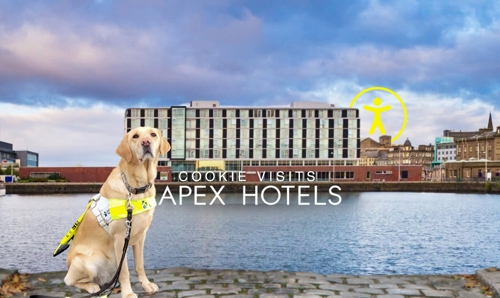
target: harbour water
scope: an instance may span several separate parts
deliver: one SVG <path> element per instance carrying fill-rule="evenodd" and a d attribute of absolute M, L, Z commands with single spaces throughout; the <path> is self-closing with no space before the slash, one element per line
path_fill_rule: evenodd
<path fill-rule="evenodd" d="M 155 211 L 155 217 L 147 235 L 145 254 L 145 264 L 147 268 L 185 267 L 219 269 L 309 271 L 323 274 L 338 273 L 363 275 L 372 274 L 440 274 L 473 273 L 478 269 L 500 264 L 500 199 L 499 195 L 424 193 L 342 193 L 342 203 L 335 205 L 314 205 L 312 197 L 308 206 L 299 205 L 297 196 L 293 194 L 289 205 L 282 199 L 277 205 L 242 205 L 242 194 L 221 194 L 224 205 L 217 199 L 214 205 L 208 205 L 214 199 L 209 195 L 201 200 L 207 205 L 196 206 L 192 197 L 184 199 L 182 206 L 166 199 Z M 91 194 L 75 195 L 8 195 L 0 198 L 0 268 L 15 268 L 29 273 L 65 270 L 65 253 L 54 258 L 52 254 L 59 241 L 83 211 Z M 319 193 L 318 202 L 326 202 L 333 197 L 327 193 Z M 131 266 L 131 251 L 129 257 Z"/>

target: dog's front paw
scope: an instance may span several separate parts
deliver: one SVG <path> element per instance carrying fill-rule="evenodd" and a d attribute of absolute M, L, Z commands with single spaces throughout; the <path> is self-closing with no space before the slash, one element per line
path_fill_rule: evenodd
<path fill-rule="evenodd" d="M 150 282 L 148 283 L 141 284 L 142 287 L 146 293 L 151 294 L 156 292 L 160 289 L 159 288 L 155 283 Z"/>
<path fill-rule="evenodd" d="M 100 291 L 100 286 L 96 284 L 92 283 L 87 283 L 89 284 L 85 285 L 85 289 L 88 293 L 93 294 L 99 291 Z"/>

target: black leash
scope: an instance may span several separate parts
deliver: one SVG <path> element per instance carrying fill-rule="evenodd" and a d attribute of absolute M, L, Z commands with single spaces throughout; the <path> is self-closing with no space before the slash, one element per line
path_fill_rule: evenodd
<path fill-rule="evenodd" d="M 130 195 L 129 197 L 127 209 L 127 217 L 125 223 L 127 228 L 126 235 L 122 252 L 122 256 L 118 266 L 118 268 L 113 278 L 110 282 L 103 286 L 103 289 L 95 293 L 82 297 L 83 298 L 87 298 L 99 296 L 105 296 L 107 297 L 112 294 L 114 288 L 116 288 L 121 270 L 123 262 L 126 256 L 127 251 L 130 238 L 130 234 L 132 226 L 132 214 L 133 208 L 130 202 Z M 55 298 L 55 297 L 43 295 L 31 295 L 30 298 Z"/>

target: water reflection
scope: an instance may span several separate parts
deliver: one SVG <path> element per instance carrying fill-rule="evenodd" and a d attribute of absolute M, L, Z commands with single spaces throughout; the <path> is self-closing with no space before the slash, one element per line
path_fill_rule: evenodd
<path fill-rule="evenodd" d="M 472 273 L 477 269 L 497 265 L 500 260 L 500 241 L 497 235 L 500 228 L 500 200 L 494 195 L 441 194 L 423 193 L 343 193 L 341 205 L 313 206 L 314 198 L 305 199 L 312 205 L 299 207 L 297 196 L 292 196 L 289 206 L 283 198 L 277 205 L 271 206 L 263 204 L 243 206 L 241 194 L 222 194 L 223 206 L 218 199 L 210 206 L 213 194 L 199 200 L 208 204 L 204 206 L 195 206 L 192 197 L 184 199 L 183 205 L 174 205 L 171 200 L 164 200 L 155 212 L 155 218 L 147 236 L 145 257 L 146 267 L 155 268 L 184 266 L 199 268 L 226 268 L 237 269 L 310 271 L 322 273 L 384 274 Z M 2 252 L 0 267 L 19 269 L 24 272 L 65 270 L 65 253 L 55 258 L 52 253 L 60 239 L 84 209 L 91 194 L 74 195 L 26 196 L 10 195 L 0 198 L 0 248 Z M 325 192 L 318 195 L 319 202 L 326 202 L 331 196 Z M 266 199 L 271 202 L 273 198 L 270 192 Z"/>

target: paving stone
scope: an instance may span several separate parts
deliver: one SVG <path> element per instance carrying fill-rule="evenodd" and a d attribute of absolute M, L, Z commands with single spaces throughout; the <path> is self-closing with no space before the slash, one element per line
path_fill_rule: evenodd
<path fill-rule="evenodd" d="M 202 289 L 206 290 L 207 289 L 211 289 L 220 287 L 220 285 L 210 284 L 196 284 L 198 285 L 194 285 L 194 289 L 198 290 L 202 290 Z"/>
<path fill-rule="evenodd" d="M 251 295 L 224 295 L 219 297 L 223 298 L 253 298 L 253 296 Z"/>
<path fill-rule="evenodd" d="M 387 278 L 381 278 L 377 279 L 380 284 L 396 284 L 401 285 L 406 284 L 410 284 L 411 282 L 407 280 L 400 278 L 389 278 L 385 277 Z"/>
<path fill-rule="evenodd" d="M 215 295 L 225 295 L 234 294 L 234 295 L 238 294 L 241 290 L 240 288 L 234 288 L 230 287 L 226 288 L 222 288 L 218 287 L 220 288 L 215 288 L 211 289 L 210 294 Z"/>
<path fill-rule="evenodd" d="M 173 298 L 175 297 L 175 293 L 167 292 L 158 292 L 147 296 L 150 298 Z"/>
<path fill-rule="evenodd" d="M 425 296 L 430 297 L 453 297 L 453 296 L 452 292 L 447 290 L 443 291 L 435 290 L 422 290 Z"/>
<path fill-rule="evenodd" d="M 347 292 L 340 292 L 339 295 L 341 297 L 345 297 L 362 298 L 371 298 L 371 296 L 372 295 L 363 293 Z"/>
<path fill-rule="evenodd" d="M 278 288 L 282 288 L 281 284 L 263 284 L 262 287 L 266 289 L 270 288 L 274 288 L 274 289 Z"/>
<path fill-rule="evenodd" d="M 368 288 L 357 288 L 353 290 L 355 291 L 355 292 L 371 294 L 375 294 L 376 295 L 380 294 L 384 294 L 384 291 L 380 289 Z"/>
<path fill-rule="evenodd" d="M 394 284 L 370 284 L 369 286 L 370 288 L 381 289 L 398 288 L 398 285 Z"/>
<path fill-rule="evenodd" d="M 281 288 L 279 289 L 269 289 L 271 290 L 273 294 L 283 294 L 287 295 L 294 294 L 298 294 L 301 292 L 297 289 L 293 289 Z"/>
<path fill-rule="evenodd" d="M 323 290 L 305 290 L 304 293 L 308 294 L 324 296 L 331 296 L 335 295 L 335 292 L 331 291 Z"/>
<path fill-rule="evenodd" d="M 233 284 L 234 282 L 234 280 L 232 279 L 223 279 L 215 281 L 212 283 L 221 284 Z"/>
<path fill-rule="evenodd" d="M 302 277 L 307 277 L 319 279 L 324 279 L 325 277 L 325 276 L 320 274 L 307 272 L 297 272 L 296 271 L 295 276 Z"/>
<path fill-rule="evenodd" d="M 182 291 L 177 294 L 178 298 L 180 298 L 194 296 L 206 295 L 206 291 L 204 290 L 191 290 L 189 291 Z"/>
<path fill-rule="evenodd" d="M 460 291 L 458 294 L 460 298 L 485 298 L 485 295 L 479 292 L 478 294 L 478 292 Z"/>
<path fill-rule="evenodd" d="M 418 284 L 404 284 L 406 285 L 402 285 L 403 288 L 408 289 L 425 290 L 423 289 L 429 290 L 433 290 L 430 286 L 426 285 Z"/>
<path fill-rule="evenodd" d="M 266 290 L 260 289 L 249 289 L 248 291 L 247 289 L 247 294 L 251 295 L 255 295 L 266 294 L 267 292 Z"/>
<path fill-rule="evenodd" d="M 346 278 L 350 278 L 359 277 L 357 276 L 342 274 L 329 274 L 325 276 L 327 277 L 325 278 L 341 278 L 339 279 Z"/>
<path fill-rule="evenodd" d="M 166 290 L 180 290 L 178 291 L 186 290 L 190 290 L 190 285 L 186 284 L 176 284 L 178 285 L 171 284 L 173 285 L 168 285 L 165 287 L 163 288 Z"/>
<path fill-rule="evenodd" d="M 296 282 L 298 283 L 302 283 L 317 284 L 330 284 L 330 282 L 326 280 L 322 279 L 323 280 L 313 279 L 300 279 Z"/>
<path fill-rule="evenodd" d="M 200 284 L 201 282 L 202 281 L 190 280 L 181 280 L 179 281 L 175 281 L 171 283 L 174 285 L 178 285 L 187 284 L 185 285 Z"/>
<path fill-rule="evenodd" d="M 287 288 L 296 289 L 316 289 L 316 287 L 314 285 L 306 283 L 290 283 L 286 285 Z"/>
<path fill-rule="evenodd" d="M 237 287 L 244 289 L 252 289 L 256 287 L 256 285 L 254 284 L 250 284 L 247 283 L 243 284 L 237 284 L 231 285 Z M 216 285 L 219 286 L 221 285 Z"/>
<path fill-rule="evenodd" d="M 193 296 L 190 298 L 215 298 L 215 296 L 211 295 L 202 295 L 198 296 Z M 225 295 L 224 297 L 226 297 Z"/>
<path fill-rule="evenodd" d="M 411 289 L 387 289 L 387 293 L 391 295 L 395 295 L 412 296 L 420 296 L 421 294 L 419 290 Z"/>
<path fill-rule="evenodd" d="M 297 294 L 292 297 L 294 298 L 321 298 L 321 296 L 310 294 Z"/>
<path fill-rule="evenodd" d="M 337 284 L 332 284 L 328 285 L 319 285 L 319 289 L 325 290 L 340 291 L 348 291 L 354 288 L 356 286 L 351 285 Z"/>
<path fill-rule="evenodd" d="M 189 279 L 187 280 L 194 281 L 198 281 L 207 280 L 207 278 L 211 277 L 207 275 L 200 276 L 198 275 L 199 276 L 195 276 L 189 277 Z"/>
<path fill-rule="evenodd" d="M 400 295 L 378 295 L 377 298 L 404 298 L 404 296 Z"/>
<path fill-rule="evenodd" d="M 259 298 L 289 298 L 289 296 L 285 294 L 263 294 L 259 295 Z"/>
<path fill-rule="evenodd" d="M 327 281 L 341 284 L 344 282 L 342 278 L 338 277 L 327 277 L 326 279 Z"/>
<path fill-rule="evenodd" d="M 374 280 L 373 279 L 363 278 L 346 278 L 347 284 L 353 284 L 357 285 L 366 284 L 374 284 Z"/>
<path fill-rule="evenodd" d="M 181 281 L 185 281 L 185 278 L 181 276 L 178 276 L 168 275 L 166 276 L 161 276 L 154 278 L 154 281 L 157 282 L 167 282 Z"/>

